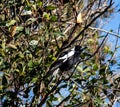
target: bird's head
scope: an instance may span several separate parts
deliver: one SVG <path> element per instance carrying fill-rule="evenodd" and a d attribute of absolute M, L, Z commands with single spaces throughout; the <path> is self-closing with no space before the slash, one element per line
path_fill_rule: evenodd
<path fill-rule="evenodd" d="M 81 52 L 88 47 L 84 46 L 86 47 L 82 47 L 78 45 L 75 46 L 75 51 L 80 52 Z"/>

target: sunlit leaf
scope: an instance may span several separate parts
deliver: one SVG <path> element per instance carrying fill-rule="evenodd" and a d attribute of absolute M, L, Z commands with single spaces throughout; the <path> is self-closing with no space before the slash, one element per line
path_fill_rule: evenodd
<path fill-rule="evenodd" d="M 107 53 L 111 52 L 110 51 L 110 48 L 107 46 L 104 47 L 104 52 Z"/>
<path fill-rule="evenodd" d="M 10 48 L 15 49 L 16 51 L 17 47 L 13 44 L 8 44 L 7 46 Z"/>
<path fill-rule="evenodd" d="M 83 70 L 83 72 L 87 72 L 91 70 L 88 66 L 87 68 Z"/>
<path fill-rule="evenodd" d="M 18 32 L 23 31 L 24 27 L 20 26 L 17 26 L 16 28 L 16 32 Z"/>
<path fill-rule="evenodd" d="M 48 20 L 50 19 L 50 14 L 45 12 L 44 11 L 43 16 L 44 18 Z"/>
<path fill-rule="evenodd" d="M 77 21 L 75 22 L 79 23 L 82 23 L 83 21 L 82 17 L 82 13 L 80 12 L 77 17 Z"/>
<path fill-rule="evenodd" d="M 37 82 L 38 78 L 39 77 L 34 77 L 36 78 L 32 78 L 32 83 L 33 83 Z"/>
<path fill-rule="evenodd" d="M 0 92 L 2 90 L 4 85 L 0 85 Z"/>
<path fill-rule="evenodd" d="M 28 25 L 36 21 L 36 18 L 29 18 L 26 22 Z"/>
<path fill-rule="evenodd" d="M 45 9 L 52 10 L 56 9 L 56 6 L 49 5 L 45 7 L 47 8 Z"/>
<path fill-rule="evenodd" d="M 37 40 L 34 40 L 30 41 L 29 45 L 30 45 L 34 46 L 38 44 L 38 41 Z"/>
<path fill-rule="evenodd" d="M 79 66 L 78 65 L 76 69 L 81 72 L 83 71 L 82 67 Z"/>
<path fill-rule="evenodd" d="M 19 56 L 20 58 L 24 58 L 24 56 L 22 52 L 19 52 Z"/>
<path fill-rule="evenodd" d="M 94 39 L 88 39 L 88 43 L 91 44 L 93 44 L 95 42 Z"/>
<path fill-rule="evenodd" d="M 4 58 L 0 57 L 0 67 L 3 63 L 3 59 Z"/>
<path fill-rule="evenodd" d="M 16 20 L 10 20 L 10 22 L 9 20 L 7 24 L 6 22 L 6 26 L 8 27 L 15 24 L 16 22 Z"/>

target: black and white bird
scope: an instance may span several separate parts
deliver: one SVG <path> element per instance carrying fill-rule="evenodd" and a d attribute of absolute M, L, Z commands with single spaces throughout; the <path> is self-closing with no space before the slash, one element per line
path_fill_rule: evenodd
<path fill-rule="evenodd" d="M 80 61 L 80 55 L 82 52 L 86 47 L 81 48 L 83 47 L 80 46 L 78 45 L 76 46 L 70 50 L 66 51 L 61 54 L 60 55 L 56 61 L 50 66 L 50 70 L 51 74 L 55 76 L 60 72 L 68 71 L 68 70 L 72 69 L 75 64 Z"/>

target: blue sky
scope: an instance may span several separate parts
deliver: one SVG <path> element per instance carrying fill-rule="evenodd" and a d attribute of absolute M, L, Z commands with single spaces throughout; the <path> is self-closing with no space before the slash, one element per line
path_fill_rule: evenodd
<path fill-rule="evenodd" d="M 103 28 L 103 29 L 108 31 L 112 30 L 113 32 L 117 34 L 118 32 L 118 28 L 120 24 L 120 12 L 117 11 L 120 9 L 120 0 L 112 0 L 116 3 L 114 3 L 115 11 L 114 9 L 114 14 L 111 15 L 109 19 L 109 21 Z M 107 45 L 110 46 L 111 50 L 114 50 L 116 41 L 116 38 L 117 40 L 116 36 L 112 35 L 109 35 L 108 38 Z M 117 58 L 116 59 L 120 64 L 120 62 L 119 58 L 116 57 L 119 57 L 120 57 L 120 37 L 118 40 L 118 45 L 119 47 L 114 57 L 115 58 Z M 115 66 L 112 68 L 115 69 Z M 120 36 L 120 33 L 119 34 Z M 116 67 L 117 69 L 117 66 Z"/>
<path fill-rule="evenodd" d="M 111 18 L 108 24 L 104 26 L 104 29 L 108 31 L 113 30 L 113 32 L 117 33 L 120 22 L 120 12 L 115 12 L 111 17 Z M 114 48 L 114 44 L 116 40 L 116 37 L 112 36 L 114 35 L 109 35 L 108 42 L 109 40 L 108 44 L 109 42 L 111 46 L 111 48 Z M 115 4 L 113 5 L 118 7 L 114 10 L 117 11 L 119 8 L 120 10 L 120 0 L 114 0 Z M 114 106 L 112 107 L 120 107 L 120 103 L 118 102 L 114 103 Z M 119 49 L 116 54 L 116 56 L 120 56 L 120 49 Z M 120 39 L 119 37 L 118 46 L 120 46 Z M 118 61 L 120 62 L 119 58 Z"/>

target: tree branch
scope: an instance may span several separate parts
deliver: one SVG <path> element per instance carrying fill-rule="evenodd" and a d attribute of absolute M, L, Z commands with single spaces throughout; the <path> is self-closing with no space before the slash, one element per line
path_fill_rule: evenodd
<path fill-rule="evenodd" d="M 114 35 L 119 38 L 120 38 L 120 35 L 119 34 L 108 31 L 107 31 L 103 29 L 91 27 L 89 27 L 90 29 L 100 31 L 113 35 Z"/>
<path fill-rule="evenodd" d="M 113 5 L 112 0 L 111 0 L 109 6 L 108 6 L 103 10 L 105 11 L 103 11 L 94 18 L 92 19 L 90 23 L 86 25 L 82 31 L 70 42 L 67 46 L 62 46 L 61 49 L 62 50 L 67 48 L 73 44 L 76 40 L 77 39 L 78 39 L 81 34 L 87 29 L 88 29 L 91 24 L 95 21 L 97 20 L 95 19 L 97 19 L 101 16 L 106 12 L 107 12 L 109 8 Z"/>

